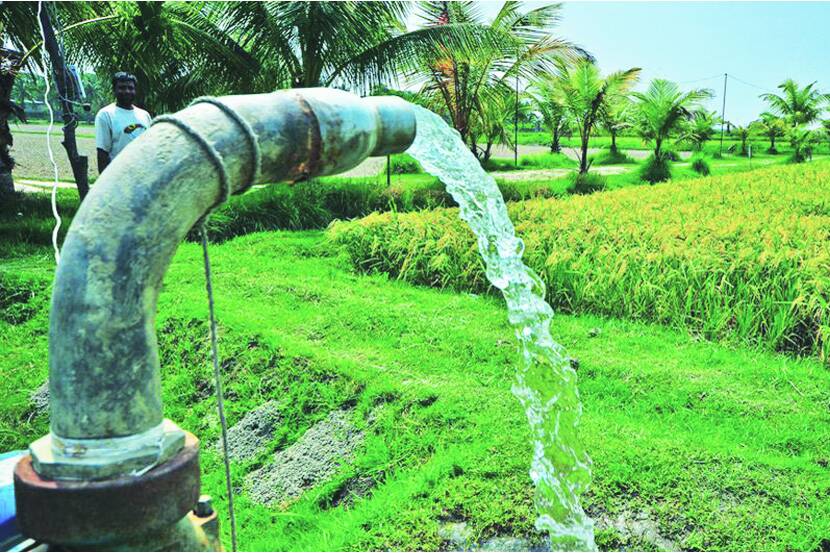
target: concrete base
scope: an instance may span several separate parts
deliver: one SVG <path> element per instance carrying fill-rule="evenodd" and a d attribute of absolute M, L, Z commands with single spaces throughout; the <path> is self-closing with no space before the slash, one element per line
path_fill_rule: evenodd
<path fill-rule="evenodd" d="M 121 476 L 138 476 L 170 459 L 184 447 L 185 439 L 185 432 L 170 420 L 165 419 L 160 425 L 141 434 L 126 437 L 95 439 L 64 439 L 51 433 L 37 440 L 30 445 L 33 466 L 36 472 L 44 478 L 54 480 L 96 480 L 109 479 Z"/>

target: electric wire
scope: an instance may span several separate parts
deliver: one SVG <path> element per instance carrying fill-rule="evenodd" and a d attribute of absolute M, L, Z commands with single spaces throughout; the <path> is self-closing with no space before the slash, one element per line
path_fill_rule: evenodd
<path fill-rule="evenodd" d="M 51 145 L 51 132 L 54 125 L 54 113 L 48 98 L 50 90 L 49 67 L 45 47 L 41 51 L 41 57 L 43 66 L 45 86 L 44 99 L 49 115 L 49 124 L 47 128 L 46 137 L 48 155 L 53 168 L 54 180 L 51 193 L 51 204 L 52 212 L 56 222 L 52 232 L 52 242 L 56 264 L 60 263 L 60 250 L 58 244 L 58 235 L 62 222 L 61 218 L 58 211 L 56 197 L 59 184 L 58 168 Z M 43 0 L 39 0 L 37 13 L 40 33 L 44 44 L 46 43 L 45 32 L 41 18 L 41 14 L 43 7 Z"/>
<path fill-rule="evenodd" d="M 708 77 L 704 77 L 704 78 L 682 81 L 678 81 L 677 84 L 691 84 L 693 83 L 707 81 L 722 77 L 724 75 L 722 74 L 719 74 Z"/>
<path fill-rule="evenodd" d="M 731 78 L 743 84 L 757 89 L 766 92 L 775 94 L 776 92 L 770 89 L 753 84 L 733 75 L 734 74 L 728 74 L 730 78 Z"/>

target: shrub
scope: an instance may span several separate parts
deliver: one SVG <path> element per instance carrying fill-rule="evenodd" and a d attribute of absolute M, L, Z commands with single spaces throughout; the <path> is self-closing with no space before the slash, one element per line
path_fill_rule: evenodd
<path fill-rule="evenodd" d="M 711 173 L 710 167 L 704 156 L 700 155 L 697 155 L 692 158 L 691 162 L 691 166 L 692 170 L 699 174 L 703 176 L 707 176 Z"/>
<path fill-rule="evenodd" d="M 830 275 L 825 268 L 830 261 L 830 211 L 826 199 L 830 189 L 830 163 L 818 162 L 810 165 L 773 167 L 655 188 L 630 187 L 591 197 L 573 196 L 560 200 L 536 200 L 509 204 L 508 211 L 520 236 L 526 241 L 525 260 L 547 282 L 547 298 L 554 308 L 646 320 L 689 329 L 709 339 L 739 339 L 771 348 L 804 354 L 817 353 L 826 359 L 830 353 Z M 472 233 L 452 208 L 414 214 L 377 214 L 349 223 L 337 223 L 329 234 L 346 251 L 356 267 L 366 271 L 382 271 L 416 283 L 450 287 L 478 293 L 490 290 Z"/>
<path fill-rule="evenodd" d="M 656 158 L 652 154 L 644 163 L 640 171 L 640 178 L 644 181 L 653 184 L 671 179 L 671 170 L 669 162 L 665 157 Z"/>
<path fill-rule="evenodd" d="M 618 149 L 616 152 L 608 151 L 604 151 L 593 157 L 591 161 L 593 165 L 605 165 L 628 164 L 633 164 L 637 162 L 622 151 Z"/>
<path fill-rule="evenodd" d="M 524 168 L 541 169 L 547 169 L 570 168 L 577 166 L 577 162 L 571 158 L 561 153 L 541 153 L 537 154 L 530 154 L 519 157 L 519 165 Z"/>
<path fill-rule="evenodd" d="M 669 147 L 665 147 L 661 152 L 661 157 L 668 161 L 677 162 L 681 160 L 680 155 L 673 149 Z"/>
<path fill-rule="evenodd" d="M 395 154 L 390 157 L 391 169 L 392 174 L 422 174 L 424 171 L 418 162 L 414 158 L 407 154 L 403 153 L 404 154 Z M 381 171 L 385 174 L 386 170 L 386 164 Z"/>
<path fill-rule="evenodd" d="M 607 187 L 607 182 L 604 176 L 596 173 L 575 173 L 570 179 L 570 183 L 567 189 L 569 194 L 579 194 L 583 195 L 605 190 Z"/>
<path fill-rule="evenodd" d="M 539 153 L 537 154 L 530 154 L 519 157 L 519 167 L 517 168 L 512 158 L 492 158 L 486 162 L 482 163 L 482 167 L 487 171 L 512 171 L 524 169 L 548 169 L 571 168 L 577 165 L 576 161 L 563 154 L 559 153 L 554 154 L 548 153 Z"/>

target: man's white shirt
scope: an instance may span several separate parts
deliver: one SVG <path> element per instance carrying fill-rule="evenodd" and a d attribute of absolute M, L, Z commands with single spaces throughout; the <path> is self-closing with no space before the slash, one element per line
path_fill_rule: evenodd
<path fill-rule="evenodd" d="M 109 152 L 111 160 L 115 158 L 128 144 L 148 129 L 152 121 L 148 112 L 135 106 L 131 109 L 124 109 L 113 103 L 99 110 L 96 116 L 95 121 L 96 148 Z"/>

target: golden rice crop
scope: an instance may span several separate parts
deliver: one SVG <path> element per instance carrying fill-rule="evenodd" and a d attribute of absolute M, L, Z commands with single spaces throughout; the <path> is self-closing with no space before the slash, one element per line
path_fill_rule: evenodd
<path fill-rule="evenodd" d="M 653 186 L 632 187 L 589 196 L 511 203 L 509 213 L 526 245 L 525 261 L 547 282 L 549 303 L 559 309 L 652 321 L 687 329 L 711 339 L 739 339 L 781 350 L 817 354 L 826 359 L 830 353 L 830 163 L 818 162 L 809 165 L 779 167 Z M 334 241 L 344 247 L 355 266 L 364 271 L 382 271 L 411 282 L 481 292 L 489 289 L 471 232 L 458 218 L 455 208 L 428 212 L 375 214 L 357 221 L 333 225 L 329 232 Z"/>

